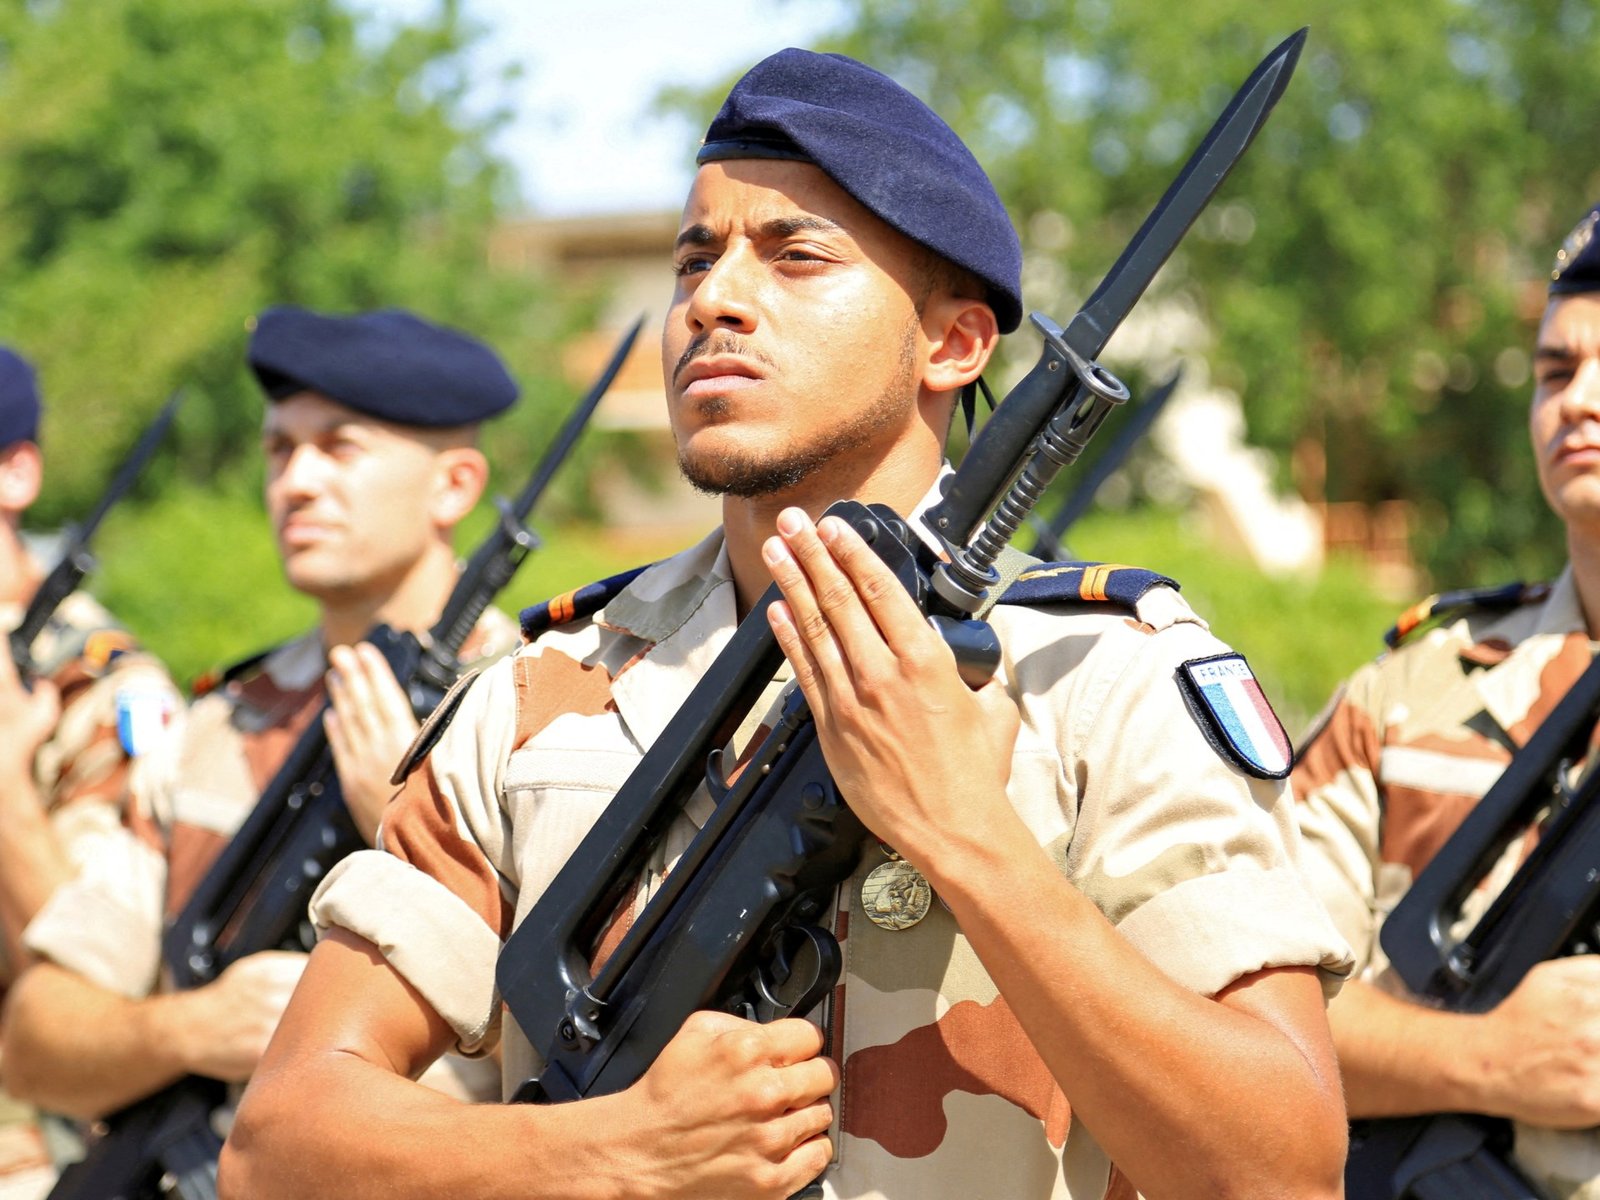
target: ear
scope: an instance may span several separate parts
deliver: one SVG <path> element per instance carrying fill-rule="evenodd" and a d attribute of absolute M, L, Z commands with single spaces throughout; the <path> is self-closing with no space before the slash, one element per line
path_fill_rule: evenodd
<path fill-rule="evenodd" d="M 485 456 L 474 447 L 451 447 L 436 451 L 434 493 L 430 509 L 434 522 L 445 530 L 451 529 L 469 513 L 481 497 L 488 481 L 488 466 Z"/>
<path fill-rule="evenodd" d="M 938 393 L 952 393 L 976 380 L 984 369 L 998 344 L 1000 335 L 994 311 L 983 301 L 949 294 L 932 298 L 925 306 L 922 318 L 923 331 L 929 342 L 923 381 L 928 390 Z"/>
<path fill-rule="evenodd" d="M 0 450 L 0 516 L 16 518 L 34 503 L 42 487 L 42 457 L 38 446 L 30 441 L 22 441 Z"/>

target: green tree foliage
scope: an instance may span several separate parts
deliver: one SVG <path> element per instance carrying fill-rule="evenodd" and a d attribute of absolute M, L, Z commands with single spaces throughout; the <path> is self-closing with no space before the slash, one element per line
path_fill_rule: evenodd
<path fill-rule="evenodd" d="M 1567 231 L 1600 192 L 1600 172 L 1586 125 L 1600 102 L 1600 24 L 1589 0 L 1411 0 L 1403 4 L 1316 0 L 1292 10 L 1240 0 L 1208 0 L 1175 8 L 1162 0 L 845 0 L 845 32 L 833 46 L 891 73 L 932 103 L 977 150 L 1011 209 L 1029 254 L 1028 301 L 1064 320 L 1098 280 L 1231 93 L 1266 50 L 1303 21 L 1311 34 L 1296 76 L 1266 129 L 1155 287 L 1189 295 L 1214 331 L 1212 377 L 1242 394 L 1252 438 L 1301 468 L 1286 482 L 1331 500 L 1410 499 L 1423 517 L 1415 551 L 1436 576 L 1453 584 L 1551 572 L 1564 555 L 1558 529 L 1536 492 L 1525 431 L 1529 357 L 1548 264 Z"/>
<path fill-rule="evenodd" d="M 521 468 L 571 390 L 556 384 L 552 349 L 582 315 L 518 277 L 487 269 L 487 234 L 512 197 L 509 175 L 486 147 L 498 115 L 472 113 L 465 101 L 466 51 L 477 35 L 450 0 L 416 23 L 380 25 L 331 0 L 0 0 L 0 335 L 39 364 L 46 396 L 47 496 L 30 518 L 41 526 L 82 514 L 138 431 L 175 385 L 189 389 L 175 439 L 180 453 L 154 467 L 148 493 L 179 460 L 189 481 L 247 491 L 256 471 L 260 400 L 242 364 L 250 317 L 268 304 L 297 303 L 338 312 L 400 304 L 484 336 L 503 352 L 536 398 L 491 435 L 493 456 Z"/>

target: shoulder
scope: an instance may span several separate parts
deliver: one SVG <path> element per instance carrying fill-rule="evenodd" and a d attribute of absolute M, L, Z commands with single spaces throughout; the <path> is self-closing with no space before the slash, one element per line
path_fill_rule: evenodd
<path fill-rule="evenodd" d="M 1384 644 L 1392 649 L 1414 643 L 1411 639 L 1421 631 L 1455 629 L 1458 637 L 1467 629 L 1495 621 L 1513 611 L 1544 602 L 1550 597 L 1553 585 L 1549 583 L 1527 583 L 1519 581 L 1482 588 L 1449 590 L 1425 597 L 1408 607 L 1384 635 Z"/>

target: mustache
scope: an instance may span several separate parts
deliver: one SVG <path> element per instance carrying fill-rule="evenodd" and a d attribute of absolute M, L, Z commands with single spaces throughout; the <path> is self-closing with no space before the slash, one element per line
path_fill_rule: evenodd
<path fill-rule="evenodd" d="M 713 355 L 725 355 L 743 358 L 770 367 L 774 365 L 770 358 L 742 341 L 739 335 L 726 330 L 714 330 L 691 341 L 673 368 L 672 377 L 675 382 L 689 365 L 697 359 Z"/>

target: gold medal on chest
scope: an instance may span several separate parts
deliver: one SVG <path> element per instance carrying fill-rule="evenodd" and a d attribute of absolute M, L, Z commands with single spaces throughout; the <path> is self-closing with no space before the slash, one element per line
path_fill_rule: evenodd
<path fill-rule="evenodd" d="M 929 911 L 932 900 L 932 888 L 918 869 L 901 859 L 895 859 L 881 864 L 868 873 L 861 885 L 861 901 L 865 915 L 875 924 L 885 929 L 897 931 L 907 929 L 921 921 Z"/>

